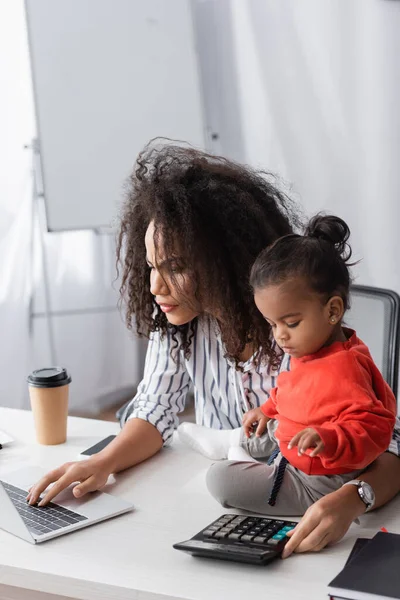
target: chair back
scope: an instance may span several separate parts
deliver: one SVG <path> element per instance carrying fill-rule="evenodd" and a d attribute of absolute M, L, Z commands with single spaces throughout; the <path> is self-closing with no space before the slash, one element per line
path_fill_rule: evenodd
<path fill-rule="evenodd" d="M 397 398 L 397 392 L 399 368 L 400 309 L 400 298 L 398 294 L 389 290 L 359 285 L 352 285 L 350 296 L 351 309 L 345 314 L 344 323 L 350 327 L 356 330 L 357 334 L 367 345 L 376 364 Z"/>

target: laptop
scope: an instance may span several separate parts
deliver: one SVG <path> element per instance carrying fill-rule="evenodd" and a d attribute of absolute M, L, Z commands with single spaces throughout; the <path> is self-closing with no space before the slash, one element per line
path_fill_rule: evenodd
<path fill-rule="evenodd" d="M 26 502 L 27 490 L 47 472 L 37 467 L 27 467 L 0 476 L 0 528 L 33 544 L 40 543 L 133 510 L 133 505 L 122 499 L 103 492 L 90 493 L 81 499 L 77 499 L 73 496 L 71 486 L 57 496 L 56 501 L 50 502 L 46 507 L 31 506 Z"/>

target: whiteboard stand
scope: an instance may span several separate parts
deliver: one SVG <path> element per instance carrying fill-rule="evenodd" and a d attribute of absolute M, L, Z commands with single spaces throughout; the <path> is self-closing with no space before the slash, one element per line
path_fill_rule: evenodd
<path fill-rule="evenodd" d="M 41 183 L 40 152 L 38 139 L 35 137 L 29 147 L 32 151 L 32 201 L 31 224 L 31 238 L 32 242 L 31 263 L 31 273 L 33 274 L 35 255 L 35 227 L 36 223 L 39 236 L 39 248 L 41 259 L 43 277 L 45 304 L 45 315 L 47 330 L 51 366 L 57 366 L 57 359 L 53 323 L 53 317 L 51 307 L 51 301 L 49 275 L 46 252 L 44 233 L 47 229 L 45 221 L 45 214 L 44 195 Z M 29 321 L 31 324 L 35 315 L 33 311 L 33 298 L 30 304 L 30 310 Z"/>

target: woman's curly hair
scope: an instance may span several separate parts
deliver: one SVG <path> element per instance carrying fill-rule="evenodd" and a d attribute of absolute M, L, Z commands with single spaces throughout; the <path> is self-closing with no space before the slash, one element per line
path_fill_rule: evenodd
<path fill-rule="evenodd" d="M 292 232 L 292 227 L 299 224 L 297 212 L 291 201 L 270 182 L 268 174 L 192 148 L 169 144 L 160 146 L 151 142 L 139 155 L 128 182 L 126 199 L 123 207 L 117 246 L 117 265 L 122 267 L 121 299 L 126 303 L 126 321 L 129 329 L 136 327 L 137 334 L 147 336 L 154 331 L 171 331 L 176 344 L 187 358 L 190 354 L 190 347 L 196 321 L 180 326 L 170 325 L 149 290 L 150 269 L 146 261 L 144 239 L 149 223 L 153 222 L 156 230 L 155 243 L 157 253 L 162 236 L 162 255 L 169 257 L 176 255 L 178 247 L 180 261 L 191 275 L 196 292 L 196 303 L 210 315 L 217 318 L 227 357 L 233 359 L 237 366 L 246 344 L 251 343 L 256 353 L 256 360 L 273 360 L 272 343 L 269 326 L 255 306 L 249 280 L 250 269 L 259 253 L 278 238 Z M 167 275 L 174 281 L 174 272 Z"/>

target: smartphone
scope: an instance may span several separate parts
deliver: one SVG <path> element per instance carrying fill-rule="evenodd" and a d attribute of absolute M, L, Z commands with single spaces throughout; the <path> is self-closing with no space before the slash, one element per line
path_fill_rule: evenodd
<path fill-rule="evenodd" d="M 87 449 L 83 451 L 79 454 L 79 459 L 83 460 L 99 452 L 105 448 L 113 439 L 115 439 L 116 435 L 110 435 Z"/>

